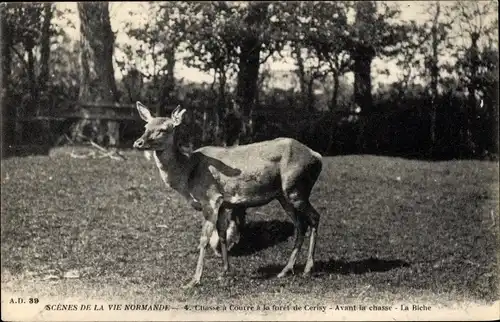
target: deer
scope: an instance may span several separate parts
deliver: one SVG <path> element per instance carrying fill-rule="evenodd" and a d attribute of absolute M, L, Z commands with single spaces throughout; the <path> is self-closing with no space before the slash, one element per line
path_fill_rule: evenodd
<path fill-rule="evenodd" d="M 186 111 L 178 105 L 169 117 L 154 117 L 146 106 L 137 101 L 136 105 L 140 118 L 146 122 L 144 132 L 133 144 L 134 149 L 153 151 L 153 156 L 163 182 L 177 192 L 195 211 L 202 212 L 204 218 L 199 239 L 199 253 L 195 271 L 191 281 L 181 287 L 185 289 L 201 284 L 206 249 L 214 233 L 217 232 L 223 269 L 218 278 L 223 278 L 230 274 L 230 265 L 228 257 L 227 230 L 232 221 L 243 223 L 246 209 L 263 206 L 276 199 L 294 224 L 294 245 L 288 261 L 276 278 L 282 278 L 290 272 L 294 273 L 294 267 L 305 238 L 307 231 L 310 227 L 309 244 L 306 263 L 302 276 L 309 276 L 314 266 L 314 260 L 320 215 L 310 202 L 310 196 L 322 170 L 322 155 L 296 140 L 291 138 L 281 137 L 270 140 L 229 147 L 211 146 L 203 146 L 189 153 L 182 151 L 177 136 L 178 128 L 183 122 L 183 116 Z"/>

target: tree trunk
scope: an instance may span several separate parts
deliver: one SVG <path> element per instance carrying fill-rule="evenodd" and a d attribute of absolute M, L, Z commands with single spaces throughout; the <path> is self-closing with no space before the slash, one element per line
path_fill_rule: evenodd
<path fill-rule="evenodd" d="M 52 3 L 44 3 L 44 19 L 42 27 L 41 40 L 41 46 L 40 71 L 38 79 L 38 84 L 40 93 L 43 94 L 46 90 L 49 77 L 49 71 L 50 49 L 50 40 L 51 36 L 50 31 L 52 16 L 53 16 Z"/>
<path fill-rule="evenodd" d="M 438 25 L 440 13 L 440 6 L 439 1 L 436 1 L 436 11 L 434 17 L 432 29 L 432 51 L 431 74 L 431 94 L 432 98 L 430 118 L 430 141 L 429 153 L 431 157 L 434 153 L 436 142 L 436 107 L 438 96 L 438 79 L 439 75 L 438 60 L 438 48 L 439 42 Z"/>
<path fill-rule="evenodd" d="M 336 109 L 337 105 L 338 96 L 340 84 L 339 85 L 340 77 L 338 72 L 333 72 L 333 91 L 329 106 L 329 110 L 332 112 Z"/>
<path fill-rule="evenodd" d="M 373 49 L 366 46 L 359 45 L 354 56 L 354 72 L 355 76 L 354 83 L 354 102 L 361 107 L 363 114 L 370 115 L 373 111 L 373 100 L 371 91 L 372 87 L 371 78 L 371 64 L 374 57 Z"/>
<path fill-rule="evenodd" d="M 221 67 L 218 72 L 219 84 L 218 88 L 217 103 L 214 109 L 215 126 L 214 141 L 215 145 L 227 146 L 226 133 L 224 123 L 224 117 L 227 113 L 226 112 L 226 86 L 227 78 L 225 68 Z"/>
<path fill-rule="evenodd" d="M 260 42 L 255 38 L 245 39 L 241 48 L 237 87 L 237 94 L 238 102 L 242 109 L 242 129 L 240 142 L 249 142 L 252 130 L 249 126 L 250 117 L 254 106 L 257 88 L 258 75 L 260 64 Z"/>
<path fill-rule="evenodd" d="M 129 102 L 141 101 L 141 94 L 144 83 L 143 80 L 143 76 L 141 72 L 134 68 L 134 69 L 129 70 L 127 75 L 123 78 L 123 83 L 127 92 Z"/>
<path fill-rule="evenodd" d="M 116 84 L 114 77 L 114 69 L 112 63 L 112 58 L 114 46 L 114 35 L 111 29 L 108 6 L 108 2 L 79 2 L 77 5 L 81 23 L 80 30 L 81 56 L 79 101 L 82 103 L 115 103 L 118 101 Z M 91 124 L 93 129 L 91 137 L 97 136 L 97 141 L 101 144 L 107 144 L 111 146 L 117 145 L 119 141 L 119 129 L 117 121 L 106 121 L 94 120 L 92 121 L 82 121 L 77 128 L 76 134 L 83 134 L 85 126 Z M 100 114 L 108 116 L 114 116 L 115 112 L 108 109 L 100 111 Z"/>
<path fill-rule="evenodd" d="M 156 42 L 154 42 L 150 45 L 152 46 L 151 51 L 152 64 L 153 68 L 152 77 L 152 87 L 156 90 L 158 87 L 158 77 L 156 68 L 157 66 L 157 60 L 155 50 Z M 159 99 L 160 99 L 159 95 L 156 95 L 157 92 L 149 91 L 149 101 L 154 104 L 156 105 L 155 111 L 155 115 L 162 115 L 163 113 L 164 108 L 160 103 Z"/>
<path fill-rule="evenodd" d="M 6 7 L 1 5 L 0 10 L 1 27 L 0 32 L 1 54 L 0 58 L 1 60 L 1 68 L 2 68 L 0 76 L 1 94 L 0 100 L 2 112 L 1 113 L 0 132 L 2 136 L 1 138 L 2 154 L 3 156 L 7 151 L 6 147 L 14 142 L 15 112 L 14 107 L 9 104 L 10 96 L 10 79 L 12 63 L 12 53 L 11 49 L 12 43 L 12 38 L 11 27 L 6 17 Z"/>
<path fill-rule="evenodd" d="M 202 125 L 201 132 L 202 130 L 201 137 L 201 146 L 203 146 L 207 144 L 208 130 L 208 114 L 206 106 L 204 106 L 203 111 Z"/>
<path fill-rule="evenodd" d="M 354 68 L 354 97 L 355 103 L 361 107 L 362 113 L 371 114 L 373 106 L 371 75 L 371 64 L 375 55 L 375 50 L 372 44 L 372 39 L 373 33 L 378 31 L 373 30 L 376 8 L 374 1 L 360 1 L 355 3 L 356 9 L 355 26 L 359 35 L 359 39 L 355 41 L 353 48 Z"/>
<path fill-rule="evenodd" d="M 175 52 L 176 48 L 173 46 L 169 46 L 165 51 L 165 56 L 167 60 L 167 73 L 164 78 L 164 82 L 162 92 L 161 106 L 167 106 L 168 104 L 172 104 L 173 94 L 175 87 L 175 76 L 174 72 L 176 60 L 175 62 Z M 157 115 L 165 116 L 163 111 Z"/>
<path fill-rule="evenodd" d="M 22 144 L 26 139 L 25 134 L 33 132 L 26 129 L 26 124 L 20 120 L 33 117 L 38 109 L 37 106 L 39 105 L 36 75 L 35 70 L 35 59 L 33 51 L 34 47 L 34 41 L 30 38 L 26 38 L 23 43 L 25 52 L 27 56 L 27 61 L 25 70 L 27 79 L 27 87 L 28 87 L 26 99 L 22 98 L 16 107 L 15 137 L 17 141 L 16 144 Z M 31 141 L 31 137 L 27 139 Z"/>
<path fill-rule="evenodd" d="M 307 82 L 307 90 L 306 94 L 307 99 L 306 106 L 308 111 L 312 113 L 315 111 L 315 107 L 314 84 L 314 78 L 311 74 L 311 76 Z"/>
<path fill-rule="evenodd" d="M 373 121 L 374 121 L 373 108 L 373 100 L 371 92 L 371 64 L 373 57 L 373 53 L 366 48 L 358 48 L 354 57 L 354 103 L 361 108 L 360 117 L 360 129 L 357 144 L 362 153 L 372 153 L 372 148 L 378 144 L 369 132 Z"/>
<path fill-rule="evenodd" d="M 477 33 L 472 33 L 471 37 L 470 60 L 470 81 L 468 87 L 468 101 L 467 108 L 468 112 L 467 119 L 467 141 L 471 149 L 471 151 L 474 155 L 476 153 L 477 138 L 478 127 L 476 113 L 477 115 L 477 105 L 476 94 L 478 86 L 478 79 L 477 75 L 478 71 L 479 60 L 478 53 L 478 42 L 480 35 Z"/>
<path fill-rule="evenodd" d="M 490 149 L 498 158 L 499 154 L 499 103 L 498 98 L 499 94 L 498 90 L 499 82 L 497 77 L 494 81 L 494 85 L 490 87 L 490 97 L 492 98 L 490 101 L 490 107 L 491 111 L 490 118 L 490 128 L 492 129 L 492 133 L 491 139 L 492 141 L 490 145 Z M 497 75 L 499 74 L 498 63 L 496 67 L 495 74 Z"/>
<path fill-rule="evenodd" d="M 352 53 L 354 64 L 354 103 L 361 108 L 361 118 L 359 135 L 357 141 L 362 152 L 370 152 L 372 147 L 378 143 L 372 141 L 372 137 L 368 131 L 372 122 L 373 114 L 373 100 L 371 91 L 372 87 L 371 80 L 371 64 L 375 55 L 375 50 L 371 43 L 372 32 L 377 32 L 373 30 L 376 8 L 374 1 L 360 1 L 356 3 L 356 10 L 355 25 L 358 33 L 361 39 L 354 41 Z"/>
<path fill-rule="evenodd" d="M 30 95 L 29 108 L 26 112 L 30 113 L 30 117 L 33 112 L 37 110 L 34 105 L 38 103 L 38 92 L 36 75 L 35 68 L 35 59 L 33 51 L 35 45 L 29 40 L 26 41 L 25 48 L 28 58 L 28 63 L 27 61 L 28 68 L 27 72 L 29 88 Z"/>
<path fill-rule="evenodd" d="M 43 21 L 41 33 L 40 48 L 40 67 L 37 84 L 38 86 L 38 102 L 36 112 L 37 115 L 41 114 L 45 114 L 43 110 L 47 108 L 48 104 L 47 85 L 49 78 L 50 45 L 51 35 L 51 21 L 53 16 L 52 3 L 48 2 L 43 4 L 44 8 Z M 50 126 L 51 124 L 49 120 L 41 122 L 42 130 L 45 134 L 44 142 L 49 143 L 52 141 L 51 135 L 52 135 L 51 127 Z"/>
<path fill-rule="evenodd" d="M 240 45 L 239 68 L 237 79 L 237 93 L 238 103 L 242 110 L 242 126 L 240 142 L 243 144 L 251 142 L 251 138 L 253 134 L 251 119 L 257 92 L 257 87 L 260 63 L 261 42 L 257 35 L 245 30 L 242 36 L 242 40 Z M 247 16 L 243 19 L 247 30 L 256 29 L 265 17 L 265 13 L 269 4 L 265 2 L 254 2 L 249 4 Z"/>
<path fill-rule="evenodd" d="M 299 86 L 302 106 L 305 107 L 307 106 L 307 85 L 306 74 L 303 59 L 301 55 L 301 49 L 299 45 L 295 45 L 294 48 L 294 52 L 296 56 L 296 64 L 297 66 L 296 73 L 299 79 Z"/>

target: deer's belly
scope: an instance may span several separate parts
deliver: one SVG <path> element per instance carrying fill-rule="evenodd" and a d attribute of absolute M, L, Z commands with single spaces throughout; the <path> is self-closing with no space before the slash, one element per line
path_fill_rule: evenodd
<path fill-rule="evenodd" d="M 281 186 L 279 177 L 275 175 L 271 176 L 261 176 L 249 174 L 244 174 L 235 178 L 224 178 L 223 175 L 220 179 L 220 187 L 223 187 L 224 200 L 229 203 L 235 205 L 250 207 L 260 206 L 269 202 L 278 196 L 281 191 Z"/>
<path fill-rule="evenodd" d="M 277 196 L 277 192 L 269 192 L 269 193 L 257 195 L 247 194 L 239 194 L 237 193 L 228 197 L 224 197 L 225 201 L 232 205 L 236 206 L 255 207 L 261 206 L 267 204 Z"/>

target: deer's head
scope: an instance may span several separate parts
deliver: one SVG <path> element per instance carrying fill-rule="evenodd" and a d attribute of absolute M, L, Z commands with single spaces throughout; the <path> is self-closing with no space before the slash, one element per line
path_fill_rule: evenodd
<path fill-rule="evenodd" d="M 183 116 L 186 111 L 179 106 L 172 112 L 171 117 L 153 117 L 147 107 L 137 101 L 136 106 L 141 118 L 146 122 L 144 134 L 134 142 L 133 147 L 142 150 L 164 150 L 173 143 L 174 128 L 181 124 Z"/>

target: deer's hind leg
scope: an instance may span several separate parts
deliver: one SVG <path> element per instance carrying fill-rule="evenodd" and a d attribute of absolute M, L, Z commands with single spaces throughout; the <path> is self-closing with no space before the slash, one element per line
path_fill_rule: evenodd
<path fill-rule="evenodd" d="M 226 275 L 229 271 L 230 267 L 229 266 L 228 254 L 227 235 L 227 230 L 229 225 L 231 210 L 225 208 L 221 206 L 218 211 L 218 214 L 216 222 L 217 232 L 219 236 L 219 240 L 223 264 L 223 275 Z"/>
<path fill-rule="evenodd" d="M 286 275 L 288 272 L 293 271 L 298 255 L 303 244 L 304 239 L 308 226 L 306 218 L 302 215 L 300 211 L 296 208 L 288 197 L 279 197 L 278 200 L 286 212 L 292 220 L 295 227 L 295 237 L 294 246 L 292 252 L 286 265 L 278 275 L 277 277 L 280 278 Z"/>
<path fill-rule="evenodd" d="M 310 203 L 309 198 L 314 185 L 318 178 L 321 171 L 322 166 L 321 162 L 318 160 L 309 164 L 302 172 L 290 174 L 289 176 L 285 176 L 286 180 L 282 181 L 286 199 L 291 205 L 297 213 L 299 220 L 305 228 L 304 230 L 304 234 L 308 227 L 311 227 L 310 239 L 306 265 L 304 269 L 304 275 L 308 275 L 314 266 L 314 257 L 318 227 L 319 225 L 320 215 Z"/>
<path fill-rule="evenodd" d="M 231 220 L 234 220 L 238 229 L 240 233 L 245 229 L 246 223 L 246 208 L 240 207 L 236 208 L 234 208 L 231 214 Z"/>

